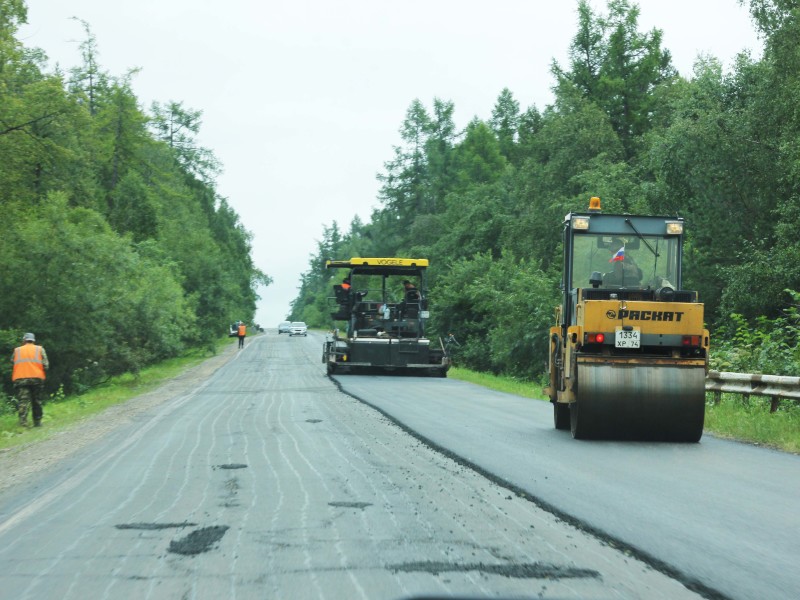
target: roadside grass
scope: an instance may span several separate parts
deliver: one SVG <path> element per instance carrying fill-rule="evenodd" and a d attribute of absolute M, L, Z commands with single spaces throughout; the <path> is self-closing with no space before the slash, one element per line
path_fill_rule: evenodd
<path fill-rule="evenodd" d="M 479 385 L 491 389 L 524 397 L 534 399 L 541 399 L 541 390 L 543 386 L 533 381 L 526 381 L 507 376 L 501 376 L 473 371 L 460 367 L 452 367 L 448 372 L 448 377 L 465 381 Z"/>
<path fill-rule="evenodd" d="M 720 437 L 743 441 L 794 453 L 800 453 L 800 405 L 788 400 L 783 400 L 775 413 L 770 413 L 770 398 L 751 396 L 746 402 L 740 394 L 723 394 L 720 404 L 713 404 L 713 394 L 707 394 L 705 429 Z"/>
<path fill-rule="evenodd" d="M 125 374 L 111 378 L 109 381 L 80 395 L 64 396 L 56 392 L 45 402 L 44 409 L 43 428 L 24 428 L 18 425 L 18 417 L 12 405 L 8 404 L 0 417 L 0 449 L 10 448 L 44 439 L 86 418 L 99 413 L 114 405 L 122 403 L 138 395 L 151 391 L 166 381 L 201 363 L 211 357 L 207 349 L 195 349 L 187 351 L 184 355 L 144 368 L 137 374 Z M 230 343 L 229 338 L 222 338 L 216 345 L 217 352 Z M 30 413 L 28 422 L 33 422 Z"/>
<path fill-rule="evenodd" d="M 770 399 L 752 396 L 746 403 L 738 394 L 723 394 L 720 404 L 713 404 L 713 394 L 707 394 L 705 430 L 719 437 L 765 446 L 792 453 L 800 453 L 800 405 L 787 400 L 782 402 L 778 411 L 770 414 Z M 479 385 L 487 388 L 543 401 L 541 390 L 544 385 L 533 381 L 525 381 L 510 377 L 481 373 L 458 367 L 452 367 L 447 376 Z"/>

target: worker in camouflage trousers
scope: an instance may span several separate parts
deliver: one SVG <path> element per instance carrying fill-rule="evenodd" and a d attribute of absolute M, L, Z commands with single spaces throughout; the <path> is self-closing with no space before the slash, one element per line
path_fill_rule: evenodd
<path fill-rule="evenodd" d="M 240 321 L 238 325 L 237 331 L 238 337 L 238 348 L 244 348 L 244 342 L 246 335 L 246 327 L 245 323 Z"/>
<path fill-rule="evenodd" d="M 24 427 L 28 426 L 27 415 L 32 408 L 33 423 L 35 427 L 40 427 L 43 415 L 42 397 L 46 371 L 49 367 L 49 362 L 44 348 L 35 344 L 35 337 L 33 333 L 25 333 L 23 337 L 23 345 L 15 349 L 12 358 L 13 369 L 12 378 L 18 405 L 19 424 Z"/>

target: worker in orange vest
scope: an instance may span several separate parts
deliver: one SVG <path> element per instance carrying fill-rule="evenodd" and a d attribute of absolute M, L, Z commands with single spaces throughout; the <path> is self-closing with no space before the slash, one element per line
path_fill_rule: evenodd
<path fill-rule="evenodd" d="M 246 334 L 246 327 L 244 323 L 240 321 L 238 327 L 238 338 L 239 342 L 238 347 L 243 349 L 244 345 L 244 341 Z"/>
<path fill-rule="evenodd" d="M 42 394 L 49 362 L 44 348 L 35 344 L 35 337 L 33 333 L 25 333 L 22 339 L 23 345 L 15 349 L 12 358 L 12 379 L 18 404 L 19 424 L 24 427 L 28 427 L 27 418 L 28 412 L 32 408 L 34 427 L 40 427 L 43 415 Z"/>

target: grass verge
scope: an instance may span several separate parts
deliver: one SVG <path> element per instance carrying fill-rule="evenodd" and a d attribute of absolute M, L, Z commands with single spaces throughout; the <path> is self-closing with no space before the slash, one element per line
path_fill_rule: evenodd
<path fill-rule="evenodd" d="M 188 351 L 183 355 L 143 369 L 137 375 L 125 374 L 112 378 L 107 382 L 80 395 L 69 396 L 48 400 L 44 405 L 43 428 L 24 428 L 19 426 L 17 414 L 11 410 L 0 416 L 0 449 L 5 449 L 41 440 L 86 418 L 99 413 L 111 406 L 122 403 L 134 397 L 155 389 L 161 384 L 210 358 L 208 350 L 195 349 Z M 218 342 L 217 351 L 232 342 L 225 338 Z M 33 419 L 29 413 L 29 422 Z"/>
<path fill-rule="evenodd" d="M 746 402 L 739 394 L 723 394 L 719 405 L 712 402 L 713 395 L 707 394 L 705 429 L 720 437 L 738 440 L 794 453 L 800 453 L 800 406 L 785 399 L 775 413 L 770 413 L 770 402 L 769 398 L 751 396 Z"/>
<path fill-rule="evenodd" d="M 460 367 L 452 367 L 448 372 L 448 377 L 465 381 L 479 385 L 490 389 L 533 399 L 542 399 L 541 389 L 543 386 L 531 381 L 526 381 L 507 376 L 501 376 L 473 371 Z"/>
<path fill-rule="evenodd" d="M 783 401 L 777 413 L 770 413 L 770 402 L 768 398 L 751 396 L 748 402 L 744 402 L 741 396 L 736 394 L 723 394 L 721 404 L 715 405 L 712 400 L 713 396 L 709 393 L 706 407 L 705 430 L 719 437 L 765 446 L 793 453 L 800 453 L 800 406 L 790 401 Z M 515 378 L 476 372 L 468 369 L 452 367 L 448 373 L 450 377 L 483 386 L 487 388 L 520 396 L 544 401 L 541 394 L 542 384 L 531 381 L 523 381 Z"/>

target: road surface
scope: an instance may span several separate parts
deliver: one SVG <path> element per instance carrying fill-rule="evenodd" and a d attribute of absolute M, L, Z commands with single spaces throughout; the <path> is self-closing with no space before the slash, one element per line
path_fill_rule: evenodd
<path fill-rule="evenodd" d="M 800 456 L 707 436 L 698 444 L 684 444 L 572 440 L 569 431 L 558 431 L 553 428 L 552 405 L 488 390 L 460 381 L 403 377 L 342 375 L 334 377 L 344 390 L 378 408 L 426 442 L 515 491 L 641 557 L 707 595 L 751 599 L 791 599 L 800 597 L 800 509 Z"/>
<path fill-rule="evenodd" d="M 20 599 L 173 598 L 398 599 L 426 595 L 447 596 L 537 598 L 698 598 L 683 582 L 546 511 L 495 481 L 509 476 L 504 470 L 488 477 L 434 449 L 374 409 L 344 393 L 323 371 L 320 337 L 291 338 L 273 333 L 254 337 L 216 372 L 145 410 L 39 472 L 29 474 L 0 493 L 0 572 L 2 597 Z M 515 438 L 539 426 L 521 421 L 502 434 L 476 429 L 470 433 L 474 439 Z M 515 466 L 537 474 L 537 453 Z M 429 420 L 444 429 L 453 415 L 430 413 Z M 477 441 L 466 458 L 472 461 L 489 446 Z M 404 390 L 410 380 L 395 378 L 384 385 Z M 454 384 L 458 382 L 431 379 L 420 382 Z"/>

